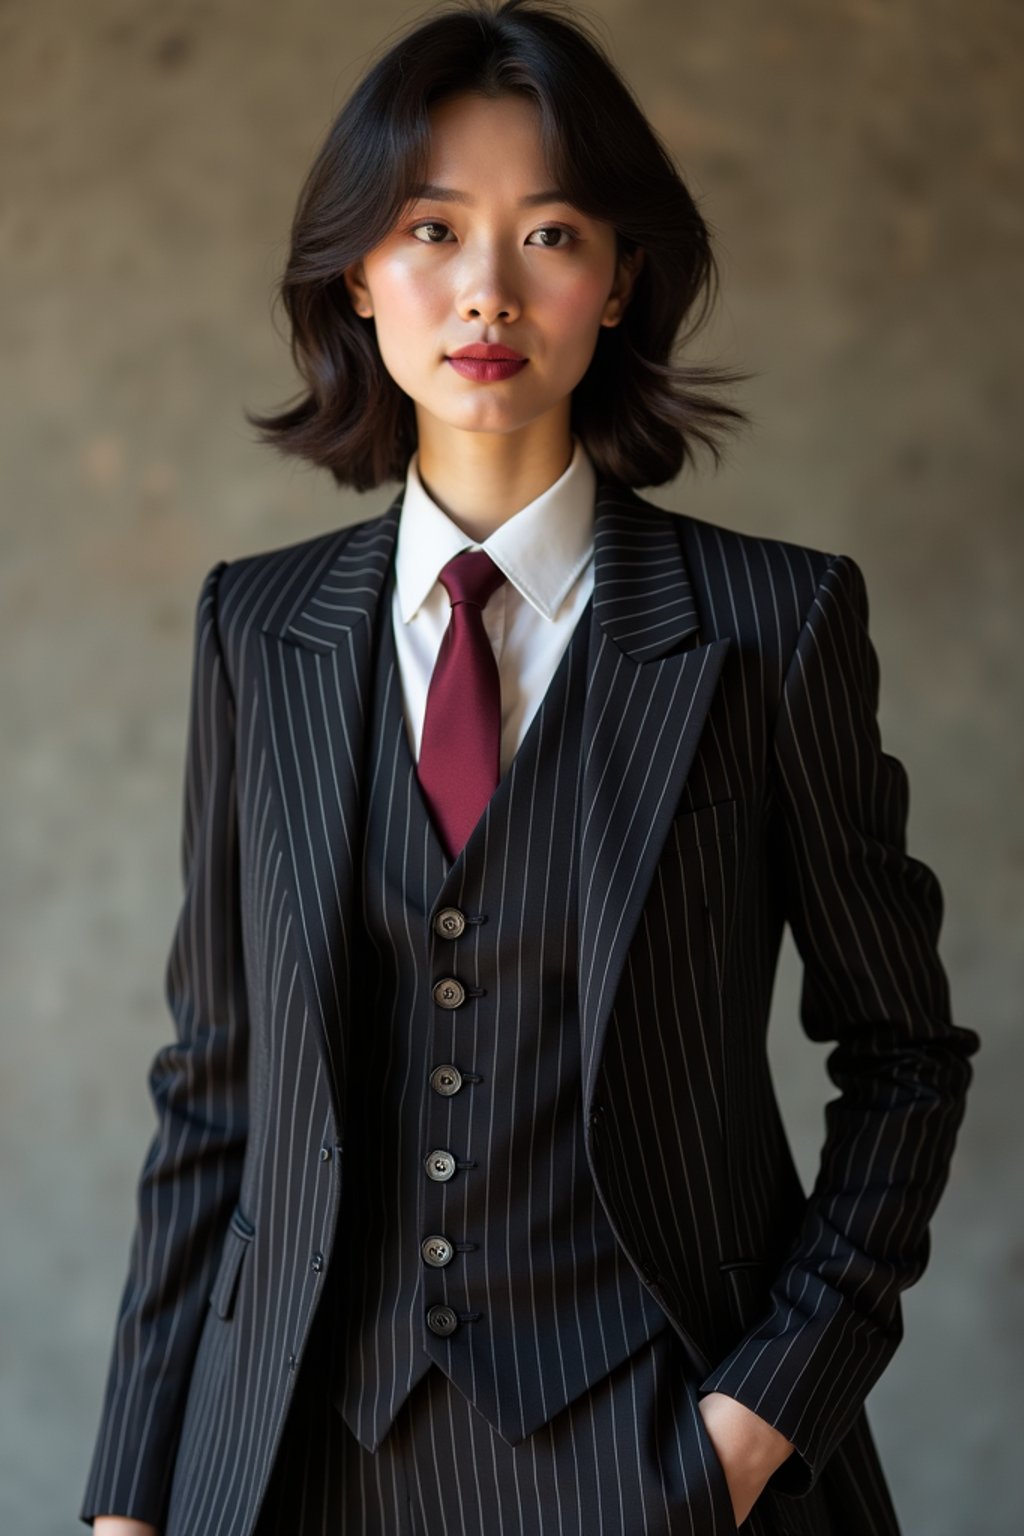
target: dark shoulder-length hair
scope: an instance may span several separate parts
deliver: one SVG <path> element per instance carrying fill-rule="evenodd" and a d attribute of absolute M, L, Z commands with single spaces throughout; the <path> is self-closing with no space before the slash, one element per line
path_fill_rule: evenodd
<path fill-rule="evenodd" d="M 305 385 L 298 402 L 268 417 L 244 411 L 264 443 L 328 469 L 338 484 L 361 492 L 404 477 L 417 440 L 414 401 L 390 378 L 376 343 L 373 320 L 357 316 L 341 273 L 389 235 L 418 183 L 427 179 L 431 107 L 455 92 L 526 96 L 538 106 L 542 146 L 555 183 L 581 212 L 614 226 L 619 256 L 643 247 L 643 262 L 619 325 L 601 328 L 593 357 L 571 398 L 571 424 L 601 475 L 636 489 L 665 483 L 676 476 L 701 442 L 720 464 L 719 435 L 750 420 L 745 413 L 713 392 L 751 375 L 675 359 L 675 352 L 706 322 L 719 279 L 706 224 L 666 149 L 602 47 L 571 7 L 549 0 L 461 0 L 446 4 L 399 37 L 365 73 L 330 128 L 302 187 L 291 231 L 290 251 L 277 295 L 289 316 L 292 357 Z"/>

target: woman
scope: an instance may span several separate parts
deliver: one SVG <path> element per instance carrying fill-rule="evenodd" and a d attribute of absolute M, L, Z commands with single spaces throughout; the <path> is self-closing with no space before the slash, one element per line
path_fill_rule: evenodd
<path fill-rule="evenodd" d="M 438 11 L 387 50 L 333 124 L 302 192 L 283 289 L 305 393 L 291 410 L 256 422 L 267 440 L 361 491 L 398 478 L 403 487 L 383 516 L 210 570 L 198 599 L 185 809 L 185 897 L 166 973 L 177 1038 L 155 1056 L 150 1081 L 160 1123 L 139 1179 L 138 1220 L 82 1520 L 113 1533 L 508 1532 L 879 1533 L 899 1530 L 862 1408 L 900 1335 L 899 1295 L 925 1268 L 928 1223 L 946 1178 L 978 1037 L 952 1023 L 937 943 L 942 901 L 934 875 L 905 852 L 906 776 L 877 737 L 877 670 L 860 571 L 850 558 L 732 532 L 654 507 L 635 488 L 665 483 L 741 414 L 711 392 L 732 376 L 671 361 L 682 322 L 709 298 L 714 269 L 704 220 L 636 104 L 595 41 L 563 10 L 514 1 Z M 822 1168 L 810 1195 L 798 1183 L 768 1073 L 764 1036 L 782 928 L 790 922 L 805 965 L 803 1028 L 835 1043 Z"/>

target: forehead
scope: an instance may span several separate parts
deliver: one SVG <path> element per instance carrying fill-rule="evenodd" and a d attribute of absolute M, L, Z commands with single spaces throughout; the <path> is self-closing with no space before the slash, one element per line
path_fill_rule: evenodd
<path fill-rule="evenodd" d="M 467 191 L 470 179 L 479 187 L 497 186 L 512 191 L 521 180 L 531 183 L 521 190 L 530 191 L 553 186 L 553 178 L 546 175 L 539 108 L 522 96 L 505 96 L 493 99 L 474 93 L 460 93 L 437 104 L 431 111 L 427 181 Z"/>

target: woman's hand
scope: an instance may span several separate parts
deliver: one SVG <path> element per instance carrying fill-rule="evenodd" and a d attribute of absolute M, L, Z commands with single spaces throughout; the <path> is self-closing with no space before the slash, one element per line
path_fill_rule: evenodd
<path fill-rule="evenodd" d="M 112 1515 L 95 1517 L 92 1528 L 94 1536 L 160 1536 L 157 1528 L 149 1524 L 127 1517 Z"/>
<path fill-rule="evenodd" d="M 733 1504 L 734 1517 L 738 1527 L 746 1519 L 769 1479 L 796 1448 L 778 1430 L 736 1400 L 722 1393 L 712 1392 L 701 1398 L 698 1403 L 709 1437 L 723 1467 Z"/>

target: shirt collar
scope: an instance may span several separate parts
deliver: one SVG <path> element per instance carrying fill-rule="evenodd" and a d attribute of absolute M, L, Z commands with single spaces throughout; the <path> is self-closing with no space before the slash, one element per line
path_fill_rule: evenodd
<path fill-rule="evenodd" d="M 414 450 L 408 466 L 396 545 L 396 581 L 402 619 L 408 624 L 428 596 L 445 564 L 464 548 L 484 548 L 526 600 L 545 618 L 554 620 L 562 604 L 592 554 L 596 471 L 579 438 L 573 433 L 574 453 L 568 468 L 550 487 L 504 522 L 480 544 L 463 532 L 426 492 L 418 472 L 418 453 Z"/>

